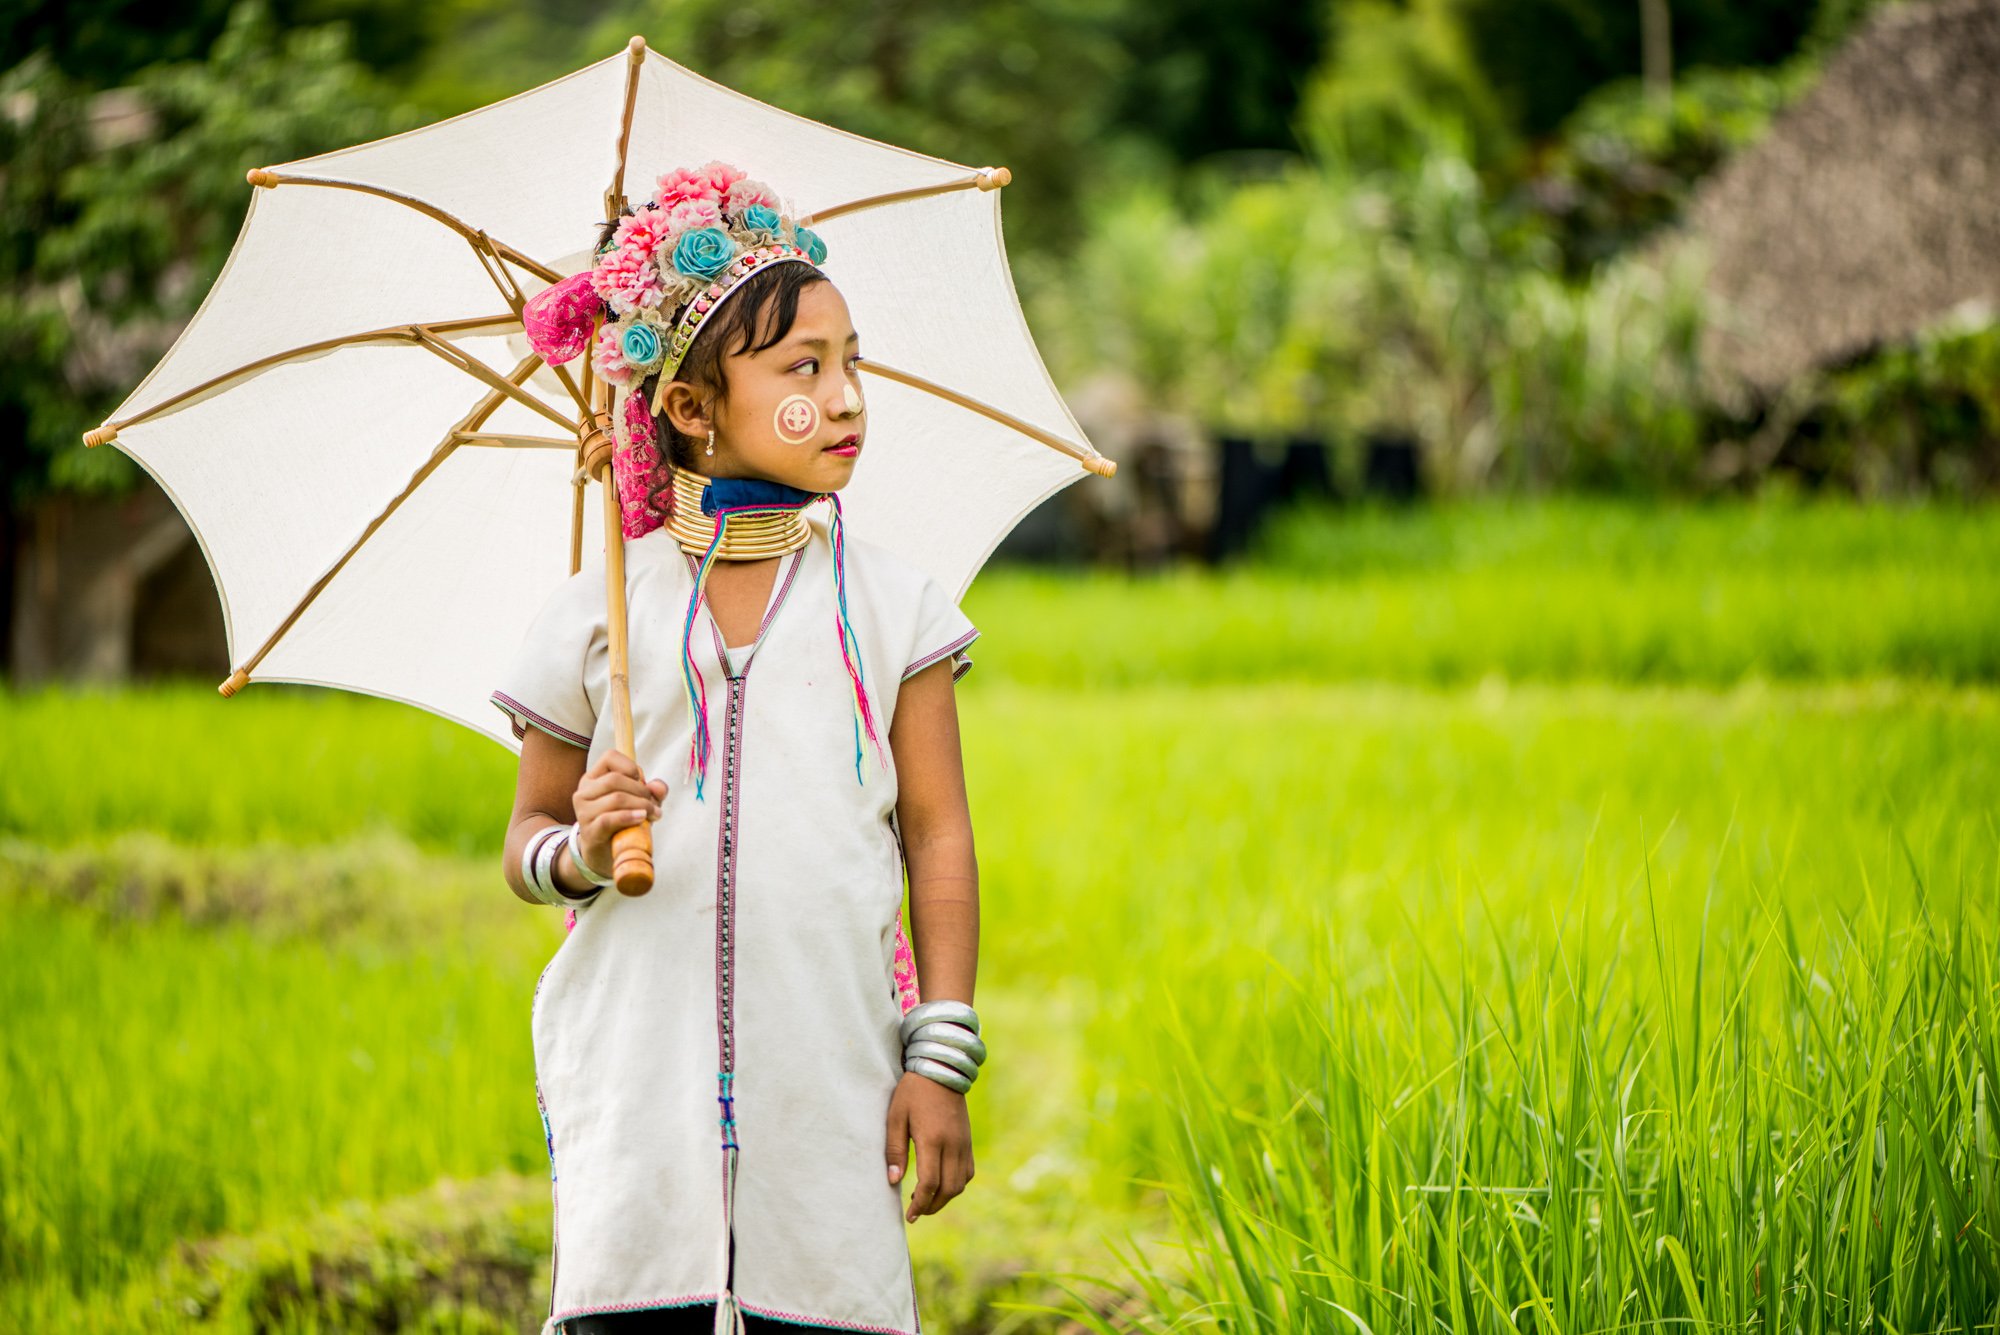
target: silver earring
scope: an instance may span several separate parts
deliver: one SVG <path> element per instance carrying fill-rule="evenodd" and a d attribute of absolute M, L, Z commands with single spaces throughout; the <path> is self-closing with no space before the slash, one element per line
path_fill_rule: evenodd
<path fill-rule="evenodd" d="M 714 453 L 715 432 L 712 427 L 708 433 L 708 444 L 705 453 L 711 457 Z"/>

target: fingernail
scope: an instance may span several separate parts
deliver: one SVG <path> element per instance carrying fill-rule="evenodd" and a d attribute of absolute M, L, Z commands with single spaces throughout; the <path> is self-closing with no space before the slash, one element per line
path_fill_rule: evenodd
<path fill-rule="evenodd" d="M 899 1181 L 901 1176 L 902 1170 L 900 1166 L 892 1165 L 889 1169 L 888 1174 L 890 1183 L 895 1183 Z"/>

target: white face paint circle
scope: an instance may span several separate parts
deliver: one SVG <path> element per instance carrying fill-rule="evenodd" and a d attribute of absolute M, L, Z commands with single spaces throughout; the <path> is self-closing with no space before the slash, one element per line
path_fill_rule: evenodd
<path fill-rule="evenodd" d="M 794 394 L 781 401 L 774 411 L 774 427 L 778 435 L 788 443 L 799 444 L 811 438 L 819 431 L 820 413 L 814 400 L 803 394 Z"/>

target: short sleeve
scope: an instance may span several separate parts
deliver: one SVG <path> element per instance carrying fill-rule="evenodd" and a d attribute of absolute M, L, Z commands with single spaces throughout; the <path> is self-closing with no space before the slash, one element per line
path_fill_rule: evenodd
<path fill-rule="evenodd" d="M 981 634 L 935 579 L 927 576 L 922 580 L 913 657 L 902 673 L 903 681 L 944 658 L 953 659 L 953 681 L 958 679 L 971 669 L 972 660 L 966 650 Z"/>
<path fill-rule="evenodd" d="M 587 667 L 593 646 L 604 637 L 605 599 L 603 572 L 586 569 L 573 575 L 554 590 L 534 618 L 527 633 L 489 698 L 509 718 L 515 738 L 524 739 L 527 726 L 533 726 L 565 742 L 588 751 L 598 716 L 588 687 Z"/>

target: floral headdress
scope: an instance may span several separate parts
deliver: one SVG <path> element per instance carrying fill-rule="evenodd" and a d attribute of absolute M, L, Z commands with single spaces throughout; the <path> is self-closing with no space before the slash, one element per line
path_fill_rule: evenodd
<path fill-rule="evenodd" d="M 591 353 L 594 369 L 614 389 L 615 466 L 626 538 L 638 537 L 663 522 L 644 504 L 649 481 L 659 463 L 653 423 L 663 397 L 705 320 L 753 273 L 779 262 L 823 263 L 827 250 L 819 235 L 780 211 L 775 191 L 729 164 L 713 160 L 702 166 L 676 168 L 659 178 L 655 195 L 618 220 L 614 234 L 599 250 L 592 267 L 544 289 L 525 304 L 521 318 L 530 347 L 552 366 L 566 364 L 590 346 L 593 322 L 601 321 Z M 658 373 L 651 401 L 635 392 L 646 375 Z"/>

